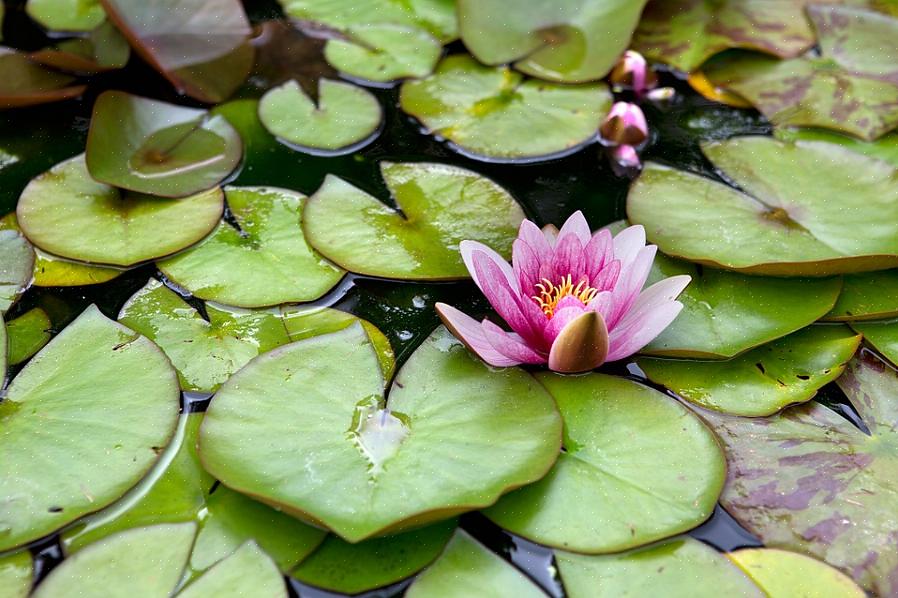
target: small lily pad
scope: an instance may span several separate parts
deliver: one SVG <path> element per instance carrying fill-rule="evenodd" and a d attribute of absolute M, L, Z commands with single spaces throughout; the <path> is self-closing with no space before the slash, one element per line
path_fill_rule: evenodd
<path fill-rule="evenodd" d="M 0 587 L 3 593 L 3 598 L 26 598 L 29 594 L 32 586 L 33 568 L 33 560 L 28 550 L 23 550 L 18 552 L 0 557 Z"/>
<path fill-rule="evenodd" d="M 21 235 L 14 231 L 6 230 L 0 230 L 0 314 L 5 313 L 27 288 L 31 282 L 35 257 L 33 250 L 27 240 Z"/>
<path fill-rule="evenodd" d="M 304 519 L 325 526 L 351 542 L 420 525 L 492 504 L 503 493 L 541 478 L 558 456 L 561 422 L 550 396 L 526 373 L 516 369 L 490 370 L 441 327 L 413 353 L 396 377 L 388 401 L 382 400 L 384 381 L 375 352 L 361 326 L 355 324 L 345 330 L 292 343 L 256 358 L 226 382 L 212 401 L 200 434 L 200 452 L 205 468 L 225 484 Z M 275 437 L 282 439 L 276 446 L 260 440 Z"/>
<path fill-rule="evenodd" d="M 81 96 L 86 89 L 86 85 L 75 84 L 76 81 L 74 77 L 48 69 L 30 60 L 27 55 L 10 48 L 0 47 L 0 108 L 15 108 L 57 102 Z"/>
<path fill-rule="evenodd" d="M 283 577 L 274 562 L 253 541 L 248 541 L 237 549 L 234 553 L 215 565 L 177 594 L 177 598 L 206 598 L 214 596 L 263 596 L 267 598 L 287 598 L 287 589 Z"/>
<path fill-rule="evenodd" d="M 638 364 L 652 381 L 668 388 L 683 398 L 706 408 L 742 416 L 765 416 L 773 414 L 790 404 L 804 402 L 812 398 L 820 388 L 838 377 L 859 346 L 861 338 L 842 325 L 818 325 L 806 328 L 771 343 L 759 347 L 729 361 L 708 362 L 679 360 L 639 359 Z"/>
<path fill-rule="evenodd" d="M 304 228 L 311 244 L 326 257 L 349 271 L 372 276 L 408 280 L 447 280 L 467 278 L 469 274 L 458 251 L 460 241 L 468 239 L 481 241 L 507 257 L 525 213 L 508 192 L 494 182 L 471 171 L 448 165 L 431 163 L 395 163 L 381 162 L 381 174 L 398 209 L 394 209 L 342 179 L 329 174 L 321 187 L 310 199 L 305 213 Z"/>
<path fill-rule="evenodd" d="M 68 32 L 89 31 L 100 25 L 107 18 L 99 0 L 28 0 L 25 9 L 29 16 L 43 27 L 54 32 L 61 31 Z"/>
<path fill-rule="evenodd" d="M 726 556 L 746 573 L 770 597 L 784 596 L 808 598 L 825 596 L 829 598 L 865 598 L 866 593 L 860 588 L 846 575 L 822 562 L 799 553 L 770 548 L 752 548 L 730 552 Z"/>
<path fill-rule="evenodd" d="M 490 67 L 482 65 L 468 55 L 456 54 L 443 59 L 432 75 L 423 79 L 404 82 L 401 88 L 400 103 L 402 110 L 418 119 L 431 134 L 448 140 L 455 149 L 473 158 L 504 161 L 541 160 L 568 154 L 596 138 L 598 128 L 611 106 L 611 96 L 605 84 L 560 85 L 528 78 L 504 66 Z"/>
<path fill-rule="evenodd" d="M 564 449 L 552 471 L 542 480 L 508 495 L 483 513 L 503 528 L 540 544 L 585 553 L 609 553 L 638 546 L 694 528 L 710 516 L 722 488 L 725 474 L 724 457 L 712 432 L 681 404 L 659 392 L 626 379 L 595 373 L 574 378 L 540 372 L 536 377 L 555 398 L 565 423 Z"/>
<path fill-rule="evenodd" d="M 362 25 L 351 28 L 344 36 L 329 39 L 323 51 L 327 62 L 342 73 L 368 81 L 388 82 L 404 78 L 419 78 L 430 75 L 442 54 L 442 44 L 426 31 L 418 28 L 386 24 L 382 25 Z"/>
<path fill-rule="evenodd" d="M 843 278 L 843 286 L 842 291 L 833 309 L 824 318 L 831 321 L 851 321 L 874 320 L 889 318 L 898 315 L 898 270 L 887 270 L 876 272 L 846 275 Z"/>
<path fill-rule="evenodd" d="M 305 93 L 296 81 L 289 81 L 268 91 L 259 102 L 259 118 L 267 130 L 280 139 L 300 147 L 330 152 L 349 153 L 373 141 L 383 119 L 383 113 L 379 102 L 369 91 L 352 84 L 322 78 L 319 82 L 319 95 L 317 103 Z"/>
<path fill-rule="evenodd" d="M 34 308 L 6 324 L 8 339 L 8 364 L 15 365 L 24 362 L 40 350 L 51 338 L 51 323 L 46 313 L 41 308 Z"/>
<path fill-rule="evenodd" d="M 318 299 L 336 285 L 344 274 L 343 270 L 327 261 L 312 248 L 304 237 L 301 223 L 308 209 L 305 196 L 291 190 L 263 187 L 227 187 L 226 193 L 231 219 L 220 223 L 213 233 L 204 241 L 188 251 L 158 263 L 160 270 L 169 278 L 200 298 L 240 307 L 260 307 L 292 302 L 304 302 Z"/>
<path fill-rule="evenodd" d="M 119 69 L 126 65 L 130 56 L 130 47 L 127 41 L 112 23 L 103 20 L 103 23 L 93 30 L 85 37 L 79 37 L 60 41 L 54 46 L 33 52 L 29 56 L 31 60 L 56 69 L 81 74 L 94 74 Z"/>

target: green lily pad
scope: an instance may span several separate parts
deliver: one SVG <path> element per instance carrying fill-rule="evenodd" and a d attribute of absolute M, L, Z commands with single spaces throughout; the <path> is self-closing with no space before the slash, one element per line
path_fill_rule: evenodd
<path fill-rule="evenodd" d="M 31 283 L 35 258 L 34 252 L 26 239 L 15 231 L 0 230 L 0 315 L 6 312 Z"/>
<path fill-rule="evenodd" d="M 227 187 L 225 191 L 233 223 L 223 221 L 207 239 L 190 250 L 158 263 L 160 270 L 169 278 L 200 298 L 240 307 L 260 307 L 292 302 L 303 302 L 318 299 L 335 286 L 344 275 L 344 271 L 327 261 L 311 247 L 304 236 L 301 223 L 307 210 L 305 196 L 291 190 L 263 187 Z"/>
<path fill-rule="evenodd" d="M 296 81 L 289 81 L 266 92 L 259 104 L 259 118 L 265 128 L 275 136 L 289 143 L 305 148 L 330 152 L 347 153 L 360 148 L 374 139 L 383 119 L 383 113 L 379 102 L 370 92 L 353 84 L 323 79 L 319 83 L 319 95 L 317 103 L 305 93 Z"/>
<path fill-rule="evenodd" d="M 875 320 L 889 318 L 898 315 L 898 270 L 887 270 L 883 271 L 848 275 L 843 276 L 843 286 L 842 291 L 833 309 L 823 318 L 830 321 L 852 321 Z"/>
<path fill-rule="evenodd" d="M 45 28 L 51 31 L 90 31 L 105 21 L 106 15 L 99 0 L 28 0 L 25 9 L 29 16 Z"/>
<path fill-rule="evenodd" d="M 26 598 L 31 591 L 33 572 L 33 561 L 29 550 L 21 551 L 0 557 L 0 586 L 3 598 Z"/>
<path fill-rule="evenodd" d="M 433 562 L 440 555 L 456 528 L 455 520 L 449 520 L 430 526 L 392 536 L 370 539 L 353 545 L 336 536 L 330 535 L 319 548 L 290 573 L 292 577 L 304 583 L 335 592 L 353 594 L 389 585 L 411 576 Z"/>
<path fill-rule="evenodd" d="M 94 107 L 86 151 L 86 163 L 90 174 L 96 181 L 137 192 L 167 197 L 183 197 L 214 188 L 236 168 L 242 156 L 242 142 L 236 130 L 222 116 L 211 116 L 204 110 L 183 107 L 116 91 L 106 91 L 98 97 Z"/>
<path fill-rule="evenodd" d="M 293 343 L 258 357 L 227 381 L 212 401 L 200 434 L 200 452 L 205 468 L 230 487 L 326 527 L 351 542 L 428 523 L 492 504 L 503 493 L 541 478 L 556 459 L 559 446 L 561 422 L 550 396 L 526 373 L 513 368 L 493 371 L 466 351 L 443 327 L 437 330 L 414 353 L 397 375 L 387 403 L 382 398 L 384 382 L 376 355 L 361 326 L 354 325 L 342 331 Z M 284 440 L 274 445 L 259 440 L 276 437 Z M 296 435 L 297 424 L 307 431 Z"/>
<path fill-rule="evenodd" d="M 574 378 L 540 372 L 536 377 L 555 398 L 565 423 L 564 449 L 550 473 L 540 481 L 508 495 L 483 513 L 503 528 L 540 544 L 585 553 L 618 552 L 692 529 L 711 515 L 725 477 L 724 457 L 712 432 L 677 401 L 633 381 L 596 373 Z"/>
<path fill-rule="evenodd" d="M 31 181 L 22 193 L 17 208 L 18 224 L 29 240 L 40 248 L 56 255 L 75 260 L 121 266 L 129 266 L 177 252 L 203 239 L 217 225 L 223 210 L 223 192 L 217 188 L 180 200 L 158 198 L 136 193 L 123 192 L 113 187 L 94 181 L 87 171 L 83 154 L 62 162 Z"/>
<path fill-rule="evenodd" d="M 196 530 L 194 522 L 193 523 L 164 524 L 128 530 L 93 544 L 65 560 L 48 575 L 32 594 L 33 598 L 55 598 L 74 595 L 84 598 L 127 598 L 135 595 L 135 590 L 139 590 L 140 598 L 168 598 L 179 582 L 190 552 Z"/>
<path fill-rule="evenodd" d="M 766 545 L 797 551 L 820 559 L 850 575 L 858 583 L 875 595 L 892 596 L 898 589 L 893 572 L 898 566 L 898 554 L 892 548 L 898 529 L 892 507 L 898 499 L 898 474 L 895 466 L 898 450 L 895 422 L 898 411 L 898 373 L 867 351 L 851 362 L 837 382 L 869 431 L 868 435 L 820 403 L 812 401 L 767 418 L 742 418 L 703 410 L 700 415 L 713 426 L 725 447 L 728 461 L 728 481 L 720 500 L 725 509 Z"/>
<path fill-rule="evenodd" d="M 467 55 L 458 54 L 443 58 L 432 75 L 423 79 L 404 82 L 401 88 L 400 103 L 402 110 L 418 119 L 430 133 L 449 141 L 455 149 L 471 157 L 502 161 L 543 160 L 573 152 L 596 138 L 598 128 L 611 106 L 611 96 L 604 84 L 559 85 L 525 77 L 507 67 L 490 67 L 482 65 Z"/>
<path fill-rule="evenodd" d="M 96 307 L 90 307 L 34 357 L 10 384 L 0 407 L 0 442 L 5 456 L 0 465 L 0 495 L 7 497 L 0 515 L 0 551 L 15 547 L 48 534 L 86 514 L 102 509 L 123 495 L 150 469 L 175 428 L 180 399 L 175 372 L 161 351 L 147 339 L 105 318 Z M 41 467 L 34 467 L 35 450 L 41 455 Z"/>
<path fill-rule="evenodd" d="M 268 598 L 286 598 L 288 594 L 284 579 L 274 562 L 253 541 L 249 541 L 236 550 L 233 554 L 211 568 L 199 578 L 177 594 L 177 598 L 205 598 L 213 596 L 264 596 Z"/>
<path fill-rule="evenodd" d="M 865 341 L 889 361 L 894 364 L 898 363 L 898 321 L 892 320 L 886 321 L 852 322 L 851 327 L 857 332 L 863 335 Z"/>
<path fill-rule="evenodd" d="M 551 2 L 532 0 L 517 3 L 512 10 L 504 0 L 458 0 L 460 33 L 466 47 L 482 64 L 497 65 L 512 62 L 517 70 L 546 80 L 567 83 L 575 83 L 600 79 L 607 75 L 629 44 L 647 0 L 558 0 Z"/>
<path fill-rule="evenodd" d="M 824 276 L 840 273 L 877 270 L 898 265 L 898 176 L 895 168 L 833 144 L 801 141 L 786 143 L 766 137 L 743 137 L 703 145 L 704 153 L 726 177 L 744 191 L 696 175 L 649 163 L 628 196 L 627 211 L 630 222 L 645 225 L 647 237 L 666 254 L 705 264 L 757 274 L 788 276 Z"/>
<path fill-rule="evenodd" d="M 847 149 L 890 163 L 893 167 L 898 167 L 898 132 L 887 134 L 873 141 L 866 141 L 838 132 L 819 128 L 797 127 L 777 127 L 774 131 L 774 136 L 783 141 L 821 141 L 841 145 Z"/>
<path fill-rule="evenodd" d="M 668 388 L 689 401 L 706 408 L 742 416 L 764 416 L 773 414 L 790 404 L 804 402 L 812 398 L 820 388 L 838 377 L 859 346 L 861 337 L 842 325 L 819 325 L 806 328 L 771 343 L 759 347 L 728 361 L 708 362 L 653 359 L 639 359 L 638 364 L 652 381 Z"/>
<path fill-rule="evenodd" d="M 52 325 L 45 311 L 39 308 L 35 308 L 8 322 L 6 326 L 8 337 L 8 364 L 15 365 L 24 362 L 40 350 L 51 338 L 50 330 Z"/>
<path fill-rule="evenodd" d="M 63 40 L 53 46 L 29 54 L 31 60 L 55 69 L 82 74 L 94 74 L 119 69 L 126 65 L 130 56 L 130 47 L 127 41 L 112 23 L 104 20 L 102 24 L 90 32 L 87 37 L 80 37 Z"/>
<path fill-rule="evenodd" d="M 484 596 L 528 598 L 545 598 L 546 594 L 516 568 L 478 542 L 463 530 L 458 530 L 452 538 L 437 561 L 416 578 L 405 594 L 406 598 L 466 598 L 472 596 Z"/>
<path fill-rule="evenodd" d="M 752 548 L 730 552 L 726 556 L 739 567 L 770 597 L 785 596 L 812 598 L 816 596 L 834 598 L 865 598 L 866 593 L 860 588 L 846 575 L 822 562 L 799 553 L 770 548 Z"/>
<path fill-rule="evenodd" d="M 431 74 L 442 54 L 442 44 L 426 31 L 419 28 L 385 24 L 381 25 L 362 25 L 353 27 L 342 37 L 330 39 L 324 47 L 324 55 L 328 63 L 341 72 L 351 76 L 374 82 L 389 82 L 404 78 L 420 78 Z"/>
<path fill-rule="evenodd" d="M 6 326 L 3 320 L 2 314 L 0 314 L 0 386 L 4 385 L 7 371 L 8 349 Z"/>
<path fill-rule="evenodd" d="M 671 539 L 658 544 L 618 554 L 595 556 L 556 551 L 556 561 L 569 598 L 615 598 L 621 596 L 664 596 L 668 598 L 713 598 L 717 596 L 734 596 L 760 598 L 766 595 L 753 584 L 751 580 L 722 555 L 699 541 L 686 537 Z"/>
<path fill-rule="evenodd" d="M 459 243 L 467 239 L 480 241 L 507 257 L 525 213 L 508 192 L 492 181 L 474 172 L 448 165 L 432 163 L 395 163 L 381 162 L 381 174 L 398 209 L 394 209 L 349 183 L 333 175 L 327 176 L 322 186 L 310 199 L 305 214 L 304 229 L 311 244 L 327 258 L 349 271 L 372 276 L 408 280 L 447 280 L 467 278 L 469 274 L 458 251 Z"/>
<path fill-rule="evenodd" d="M 74 77 L 48 69 L 30 60 L 27 55 L 10 48 L 0 47 L 0 109 L 30 106 L 61 101 L 81 96 L 86 89 L 86 85 L 76 85 Z"/>

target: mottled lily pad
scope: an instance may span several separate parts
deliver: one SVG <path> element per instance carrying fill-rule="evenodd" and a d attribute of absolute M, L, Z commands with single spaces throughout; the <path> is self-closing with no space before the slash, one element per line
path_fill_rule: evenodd
<path fill-rule="evenodd" d="M 291 190 L 263 187 L 230 187 L 225 189 L 231 219 L 220 223 L 212 235 L 195 247 L 172 258 L 159 262 L 158 266 L 165 275 L 200 298 L 240 307 L 260 307 L 292 302 L 303 302 L 318 299 L 337 284 L 344 274 L 343 270 L 327 261 L 310 246 L 303 234 L 301 223 L 308 209 L 305 196 Z"/>
<path fill-rule="evenodd" d="M 442 53 L 442 44 L 426 31 L 418 28 L 386 24 L 382 25 L 362 25 L 350 28 L 344 36 L 328 40 L 324 52 L 327 62 L 340 71 L 350 76 L 374 82 L 388 82 L 404 78 L 418 78 L 427 76 L 432 72 Z"/>
<path fill-rule="evenodd" d="M 863 598 L 867 595 L 846 575 L 820 561 L 798 553 L 769 548 L 753 548 L 730 552 L 726 556 L 746 573 L 770 597 L 784 596 L 811 598 L 816 596 L 834 598 Z"/>
<path fill-rule="evenodd" d="M 321 187 L 310 199 L 305 213 L 304 228 L 310 242 L 318 251 L 343 268 L 359 274 L 409 280 L 448 280 L 466 278 L 469 274 L 458 251 L 459 243 L 467 239 L 478 240 L 508 257 L 524 212 L 508 192 L 494 182 L 471 171 L 448 165 L 432 163 L 395 163 L 381 162 L 381 173 L 398 210 L 394 209 L 342 179 L 329 174 Z"/>
<path fill-rule="evenodd" d="M 283 577 L 272 559 L 253 542 L 248 541 L 237 549 L 233 554 L 215 565 L 176 595 L 180 598 L 206 598 L 216 596 L 263 596 L 267 598 L 287 598 L 287 589 Z"/>
<path fill-rule="evenodd" d="M 482 65 L 469 56 L 460 54 L 447 57 L 439 63 L 433 75 L 420 80 L 408 81 L 402 85 L 400 97 L 401 109 L 419 120 L 430 133 L 449 141 L 455 149 L 474 158 L 504 161 L 542 160 L 570 153 L 596 138 L 597 129 L 611 106 L 611 96 L 605 84 L 559 85 L 525 77 L 507 67 L 490 67 Z"/>
<path fill-rule="evenodd" d="M 28 0 L 25 9 L 29 16 L 45 28 L 51 31 L 60 31 L 71 32 L 80 31 L 87 32 L 99 26 L 107 18 L 99 0 Z"/>
<path fill-rule="evenodd" d="M 46 313 L 41 308 L 34 308 L 6 324 L 8 339 L 8 364 L 15 365 L 24 362 L 40 350 L 51 338 L 51 323 Z"/>
<path fill-rule="evenodd" d="M 296 81 L 289 81 L 268 91 L 259 102 L 259 118 L 267 130 L 280 139 L 300 147 L 332 153 L 349 153 L 373 141 L 383 119 L 383 113 L 379 102 L 370 92 L 353 84 L 323 79 L 319 83 L 319 96 L 316 102 L 304 92 Z"/>
<path fill-rule="evenodd" d="M 587 553 L 615 552 L 638 546 L 691 529 L 706 519 L 712 512 L 725 478 L 724 457 L 712 432 L 678 402 L 650 388 L 622 378 L 595 373 L 574 378 L 540 372 L 537 377 L 555 398 L 565 423 L 564 449 L 552 471 L 542 480 L 506 496 L 484 513 L 499 525 L 530 540 L 553 547 Z"/>
<path fill-rule="evenodd" d="M 647 237 L 667 254 L 705 264 L 757 274 L 788 276 L 817 276 L 884 269 L 898 265 L 898 176 L 894 167 L 826 142 L 782 142 L 766 137 L 743 137 L 703 145 L 703 151 L 724 175 L 740 187 L 743 192 L 707 178 L 650 163 L 630 191 L 626 207 L 630 222 L 645 225 Z"/>
<path fill-rule="evenodd" d="M 0 108 L 15 108 L 56 102 L 79 97 L 86 90 L 86 86 L 75 84 L 75 77 L 48 69 L 30 60 L 26 54 L 4 47 L 0 47 Z"/>
<path fill-rule="evenodd" d="M 559 450 L 561 421 L 549 395 L 525 372 L 511 368 L 493 372 L 441 327 L 422 344 L 398 373 L 386 403 L 382 398 L 384 382 L 375 352 L 361 326 L 355 325 L 342 331 L 293 343 L 258 357 L 227 381 L 212 401 L 200 434 L 200 454 L 206 469 L 231 488 L 249 494 L 304 519 L 323 525 L 351 542 L 429 522 L 492 504 L 504 492 L 537 480 L 551 467 Z M 282 439 L 276 446 L 259 440 L 274 437 Z"/>
<path fill-rule="evenodd" d="M 861 338 L 842 325 L 819 325 L 809 327 L 773 342 L 759 347 L 731 360 L 718 362 L 650 359 L 638 359 L 639 365 L 652 381 L 668 388 L 687 400 L 706 408 L 742 416 L 764 416 L 773 414 L 790 404 L 804 402 L 812 398 L 821 387 L 837 378 L 859 346 Z"/>
<path fill-rule="evenodd" d="M 81 74 L 94 74 L 122 68 L 126 65 L 130 56 L 130 47 L 127 41 L 111 22 L 105 21 L 86 36 L 63 40 L 53 46 L 29 54 L 31 60 L 56 69 Z"/>
<path fill-rule="evenodd" d="M 27 549 L 0 557 L 0 586 L 3 598 L 26 598 L 30 592 L 32 584 L 33 568 L 33 563 L 31 555 Z"/>
<path fill-rule="evenodd" d="M 629 44 L 647 0 L 557 0 L 550 2 L 531 0 L 518 2 L 512 9 L 505 0 L 458 0 L 460 33 L 465 45 L 479 61 L 491 65 L 513 62 L 517 70 L 546 80 L 569 83 L 596 80 L 606 76 Z"/>
<path fill-rule="evenodd" d="M 887 270 L 876 272 L 847 275 L 843 277 L 843 286 L 842 291 L 833 309 L 824 318 L 831 321 L 851 321 L 874 320 L 889 318 L 898 315 L 898 270 Z"/>
<path fill-rule="evenodd" d="M 516 568 L 478 542 L 463 530 L 458 530 L 452 538 L 437 561 L 416 578 L 405 594 L 406 598 L 467 598 L 471 596 L 487 596 L 515 598 L 543 598 L 547 595 Z"/>
<path fill-rule="evenodd" d="M 702 410 L 701 415 L 714 427 L 725 447 L 729 466 L 727 484 L 720 502 L 740 523 L 769 546 L 798 551 L 820 559 L 850 575 L 859 584 L 876 595 L 893 595 L 898 589 L 894 573 L 898 567 L 898 554 L 892 549 L 898 528 L 892 507 L 898 501 L 895 464 L 898 453 L 895 423 L 898 410 L 898 373 L 868 352 L 853 360 L 837 382 L 859 414 L 870 435 L 821 404 L 813 401 L 767 418 L 743 418 Z"/>
<path fill-rule="evenodd" d="M 31 283 L 35 258 L 34 252 L 26 239 L 15 231 L 5 230 L 0 230 L 0 314 L 5 313 Z"/>

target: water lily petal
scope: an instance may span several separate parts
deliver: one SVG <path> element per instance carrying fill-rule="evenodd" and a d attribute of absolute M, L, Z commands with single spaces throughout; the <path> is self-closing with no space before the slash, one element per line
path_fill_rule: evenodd
<path fill-rule="evenodd" d="M 676 318 L 683 306 L 679 301 L 672 301 L 641 313 L 639 317 L 634 317 L 612 331 L 610 339 L 610 347 L 607 358 L 610 361 L 618 360 L 629 356 L 638 351 L 655 338 Z"/>
<path fill-rule="evenodd" d="M 481 290 L 485 292 L 483 282 L 478 275 L 474 263 L 474 255 L 481 252 L 488 259 L 495 264 L 508 283 L 508 286 L 516 292 L 521 291 L 513 270 L 509 263 L 496 252 L 487 246 L 479 242 L 467 240 L 463 240 L 459 245 L 459 251 L 466 266 L 474 281 Z"/>
<path fill-rule="evenodd" d="M 483 360 L 489 364 L 498 367 L 505 367 L 517 365 L 522 362 L 510 358 L 495 350 L 492 344 L 487 340 L 481 324 L 466 314 L 451 306 L 443 303 L 436 303 L 435 308 L 439 316 L 450 332 Z"/>
<path fill-rule="evenodd" d="M 481 324 L 485 337 L 496 351 L 503 355 L 508 359 L 515 360 L 519 363 L 541 364 L 546 362 L 546 358 L 535 351 L 517 334 L 507 332 L 495 324 L 485 319 Z"/>
<path fill-rule="evenodd" d="M 595 287 L 594 281 L 602 271 L 611 261 L 614 257 L 612 235 L 609 229 L 601 229 L 594 234 L 584 248 L 584 259 L 587 264 L 588 274 L 591 286 Z"/>
<path fill-rule="evenodd" d="M 609 347 L 609 335 L 602 318 L 596 311 L 587 311 L 569 323 L 565 327 L 557 337 L 551 348 L 548 362 L 551 370 L 564 373 L 577 373 L 591 370 L 604 363 Z"/>
<path fill-rule="evenodd" d="M 569 296 L 562 299 L 558 304 L 551 319 L 550 319 L 546 328 L 546 336 L 551 339 L 554 340 L 566 326 L 570 322 L 583 314 L 587 309 L 585 305 L 579 300 L 572 296 Z"/>
<path fill-rule="evenodd" d="M 621 261 L 622 269 L 627 269 L 632 261 L 636 256 L 639 250 L 645 246 L 646 242 L 645 231 L 642 225 L 634 225 L 626 228 L 615 236 L 613 240 L 615 258 Z"/>
<path fill-rule="evenodd" d="M 592 233 L 590 228 L 582 212 L 578 210 L 575 212 L 566 220 L 558 234 L 557 243 L 560 244 L 567 236 L 572 235 L 578 239 L 581 247 L 589 243 Z"/>
<path fill-rule="evenodd" d="M 554 234 L 551 243 L 544 231 L 531 221 L 525 219 L 519 227 L 518 238 L 528 244 L 536 253 L 540 261 L 547 263 L 551 261 L 554 241 Z"/>
<path fill-rule="evenodd" d="M 542 273 L 542 265 L 539 254 L 526 242 L 519 238 L 513 242 L 513 270 L 518 280 L 522 293 L 531 296 L 536 294 L 535 286 L 541 279 L 544 275 Z M 547 270 L 550 266 L 551 262 L 551 255 L 546 268 Z"/>
<path fill-rule="evenodd" d="M 583 246 L 579 237 L 574 234 L 559 236 L 552 261 L 553 276 L 549 278 L 557 284 L 562 278 L 569 275 L 574 286 L 582 279 L 587 279 L 586 266 L 584 259 Z"/>
<path fill-rule="evenodd" d="M 613 291 L 614 308 L 607 322 L 610 329 L 614 329 L 618 322 L 633 307 L 648 276 L 657 250 L 657 246 L 649 245 L 640 249 L 628 268 L 622 270 Z"/>

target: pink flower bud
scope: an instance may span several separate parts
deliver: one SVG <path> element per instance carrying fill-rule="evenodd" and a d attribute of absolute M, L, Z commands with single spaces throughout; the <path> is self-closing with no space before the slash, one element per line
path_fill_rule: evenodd
<path fill-rule="evenodd" d="M 620 145 L 611 150 L 611 158 L 616 164 L 624 168 L 641 168 L 641 161 L 635 149 L 629 145 Z"/>
<path fill-rule="evenodd" d="M 658 82 L 656 74 L 649 68 L 645 59 L 640 53 L 628 49 L 622 56 L 612 70 L 610 76 L 611 83 L 616 87 L 632 89 L 637 95 L 641 95 L 646 91 L 655 87 Z"/>
<path fill-rule="evenodd" d="M 636 104 L 623 102 L 616 102 L 599 129 L 602 137 L 609 145 L 626 145 L 635 146 L 644 142 L 648 135 L 648 128 L 645 117 L 641 109 Z"/>

